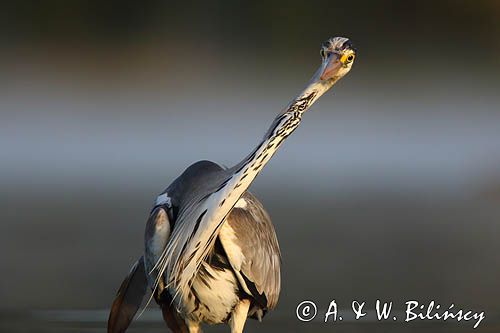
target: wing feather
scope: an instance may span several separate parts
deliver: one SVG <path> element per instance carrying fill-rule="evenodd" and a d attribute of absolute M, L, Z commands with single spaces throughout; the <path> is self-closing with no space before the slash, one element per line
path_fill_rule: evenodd
<path fill-rule="evenodd" d="M 245 291 L 255 298 L 263 308 L 274 309 L 278 300 L 280 289 L 280 270 L 281 256 L 275 231 L 269 216 L 260 202 L 250 193 L 246 191 L 229 216 L 227 222 L 222 228 L 219 237 L 229 259 L 230 263 Z M 245 204 L 239 204 L 242 200 Z"/>
<path fill-rule="evenodd" d="M 108 333 L 122 333 L 127 329 L 140 306 L 146 291 L 147 285 L 147 281 L 144 266 L 144 261 L 142 256 L 134 265 L 122 283 L 117 293 L 117 295 L 112 305 L 108 321 Z"/>
<path fill-rule="evenodd" d="M 153 209 L 146 224 L 144 240 L 145 244 L 145 267 L 147 272 L 147 276 L 149 284 L 155 291 L 154 284 L 157 278 L 157 271 L 153 269 L 154 266 L 160 257 L 168 241 L 170 234 L 170 222 L 167 211 L 170 207 L 162 206 L 158 206 Z M 156 291 L 161 292 L 161 287 Z"/>
<path fill-rule="evenodd" d="M 174 228 L 167 244 L 161 256 L 154 267 L 159 273 L 155 285 L 156 287 L 162 278 L 166 277 L 167 285 L 177 304 L 182 304 L 181 299 L 188 297 L 193 281 L 203 262 L 208 256 L 213 247 L 221 227 L 232 208 L 241 195 L 241 191 L 235 189 L 239 178 L 232 171 L 220 169 L 218 173 L 205 174 L 198 179 L 198 183 L 203 184 L 203 188 L 191 191 L 191 196 L 189 200 L 185 200 L 179 210 Z"/>
<path fill-rule="evenodd" d="M 182 200 L 177 200 L 180 204 L 174 227 L 164 251 L 153 268 L 158 270 L 158 274 L 155 284 L 155 288 L 159 285 L 162 279 L 166 279 L 166 285 L 174 299 L 179 311 L 186 310 L 181 308 L 187 303 L 193 281 L 201 266 L 212 250 L 221 228 L 234 206 L 249 186 L 258 173 L 261 164 L 255 167 L 256 161 L 250 162 L 257 155 L 263 164 L 273 154 L 264 154 L 265 147 L 260 147 L 250 154 L 247 158 L 234 167 L 225 170 L 210 162 L 204 161 L 198 162 L 188 168 L 171 186 L 173 190 L 178 186 L 183 187 L 179 193 L 183 194 Z M 175 195 L 175 189 L 171 193 Z"/>

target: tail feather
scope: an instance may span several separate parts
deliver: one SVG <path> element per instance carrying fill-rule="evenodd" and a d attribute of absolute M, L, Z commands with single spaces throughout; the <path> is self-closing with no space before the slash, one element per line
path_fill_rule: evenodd
<path fill-rule="evenodd" d="M 117 293 L 117 295 L 112 305 L 108 321 L 108 333 L 124 333 L 130 324 L 139 308 L 140 307 L 147 288 L 147 279 L 144 266 L 144 260 L 142 256 L 133 266 L 121 285 Z"/>

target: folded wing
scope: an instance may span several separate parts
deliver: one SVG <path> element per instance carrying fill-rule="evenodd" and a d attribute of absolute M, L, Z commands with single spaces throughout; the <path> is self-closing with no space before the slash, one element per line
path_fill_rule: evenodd
<path fill-rule="evenodd" d="M 108 321 L 108 333 L 122 333 L 127 329 L 134 317 L 141 304 L 147 288 L 147 282 L 143 257 L 141 257 L 133 266 L 121 285 L 112 306 Z"/>
<path fill-rule="evenodd" d="M 247 191 L 236 204 L 220 232 L 219 236 L 230 263 L 239 281 L 246 293 L 253 297 L 256 303 L 263 309 L 272 309 L 276 306 L 280 290 L 280 252 L 276 235 L 269 216 L 259 201 Z"/>

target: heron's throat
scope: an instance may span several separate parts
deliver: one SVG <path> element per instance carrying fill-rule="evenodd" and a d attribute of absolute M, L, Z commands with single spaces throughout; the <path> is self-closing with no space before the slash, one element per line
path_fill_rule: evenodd
<path fill-rule="evenodd" d="M 295 98 L 288 105 L 276 118 L 267 132 L 261 145 L 268 141 L 273 141 L 278 140 L 279 144 L 274 148 L 277 149 L 280 143 L 297 128 L 301 120 L 302 114 L 308 110 L 316 100 L 324 94 L 333 84 L 332 80 L 324 81 L 318 79 L 318 73 L 311 80 L 304 90 Z"/>
<path fill-rule="evenodd" d="M 282 113 L 291 112 L 297 112 L 295 111 L 303 112 L 307 111 L 312 104 L 327 91 L 332 87 L 335 82 L 334 80 L 328 80 L 324 81 L 320 79 L 321 68 L 313 77 L 301 93 L 296 96 L 288 105 L 283 111 Z"/>

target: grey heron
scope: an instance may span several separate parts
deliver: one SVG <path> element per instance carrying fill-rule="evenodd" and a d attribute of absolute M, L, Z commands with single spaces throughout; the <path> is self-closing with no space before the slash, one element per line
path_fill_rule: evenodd
<path fill-rule="evenodd" d="M 242 161 L 230 168 L 223 168 L 214 162 L 200 161 L 190 166 L 157 197 L 146 225 L 144 242 L 145 248 L 144 254 L 134 265 L 122 284 L 112 306 L 108 322 L 108 333 L 125 332 L 140 307 L 149 285 L 155 300 L 161 308 L 165 322 L 173 332 L 201 332 L 201 324 L 228 323 L 232 333 L 241 333 L 248 317 L 261 320 L 265 313 L 276 306 L 280 290 L 280 252 L 274 228 L 267 212 L 257 198 L 248 191 L 249 186 L 284 141 L 299 125 L 303 114 L 322 95 L 340 79 L 350 71 L 356 52 L 348 38 L 336 37 L 328 40 L 321 46 L 321 65 L 303 91 L 276 117 L 262 140 Z"/>

